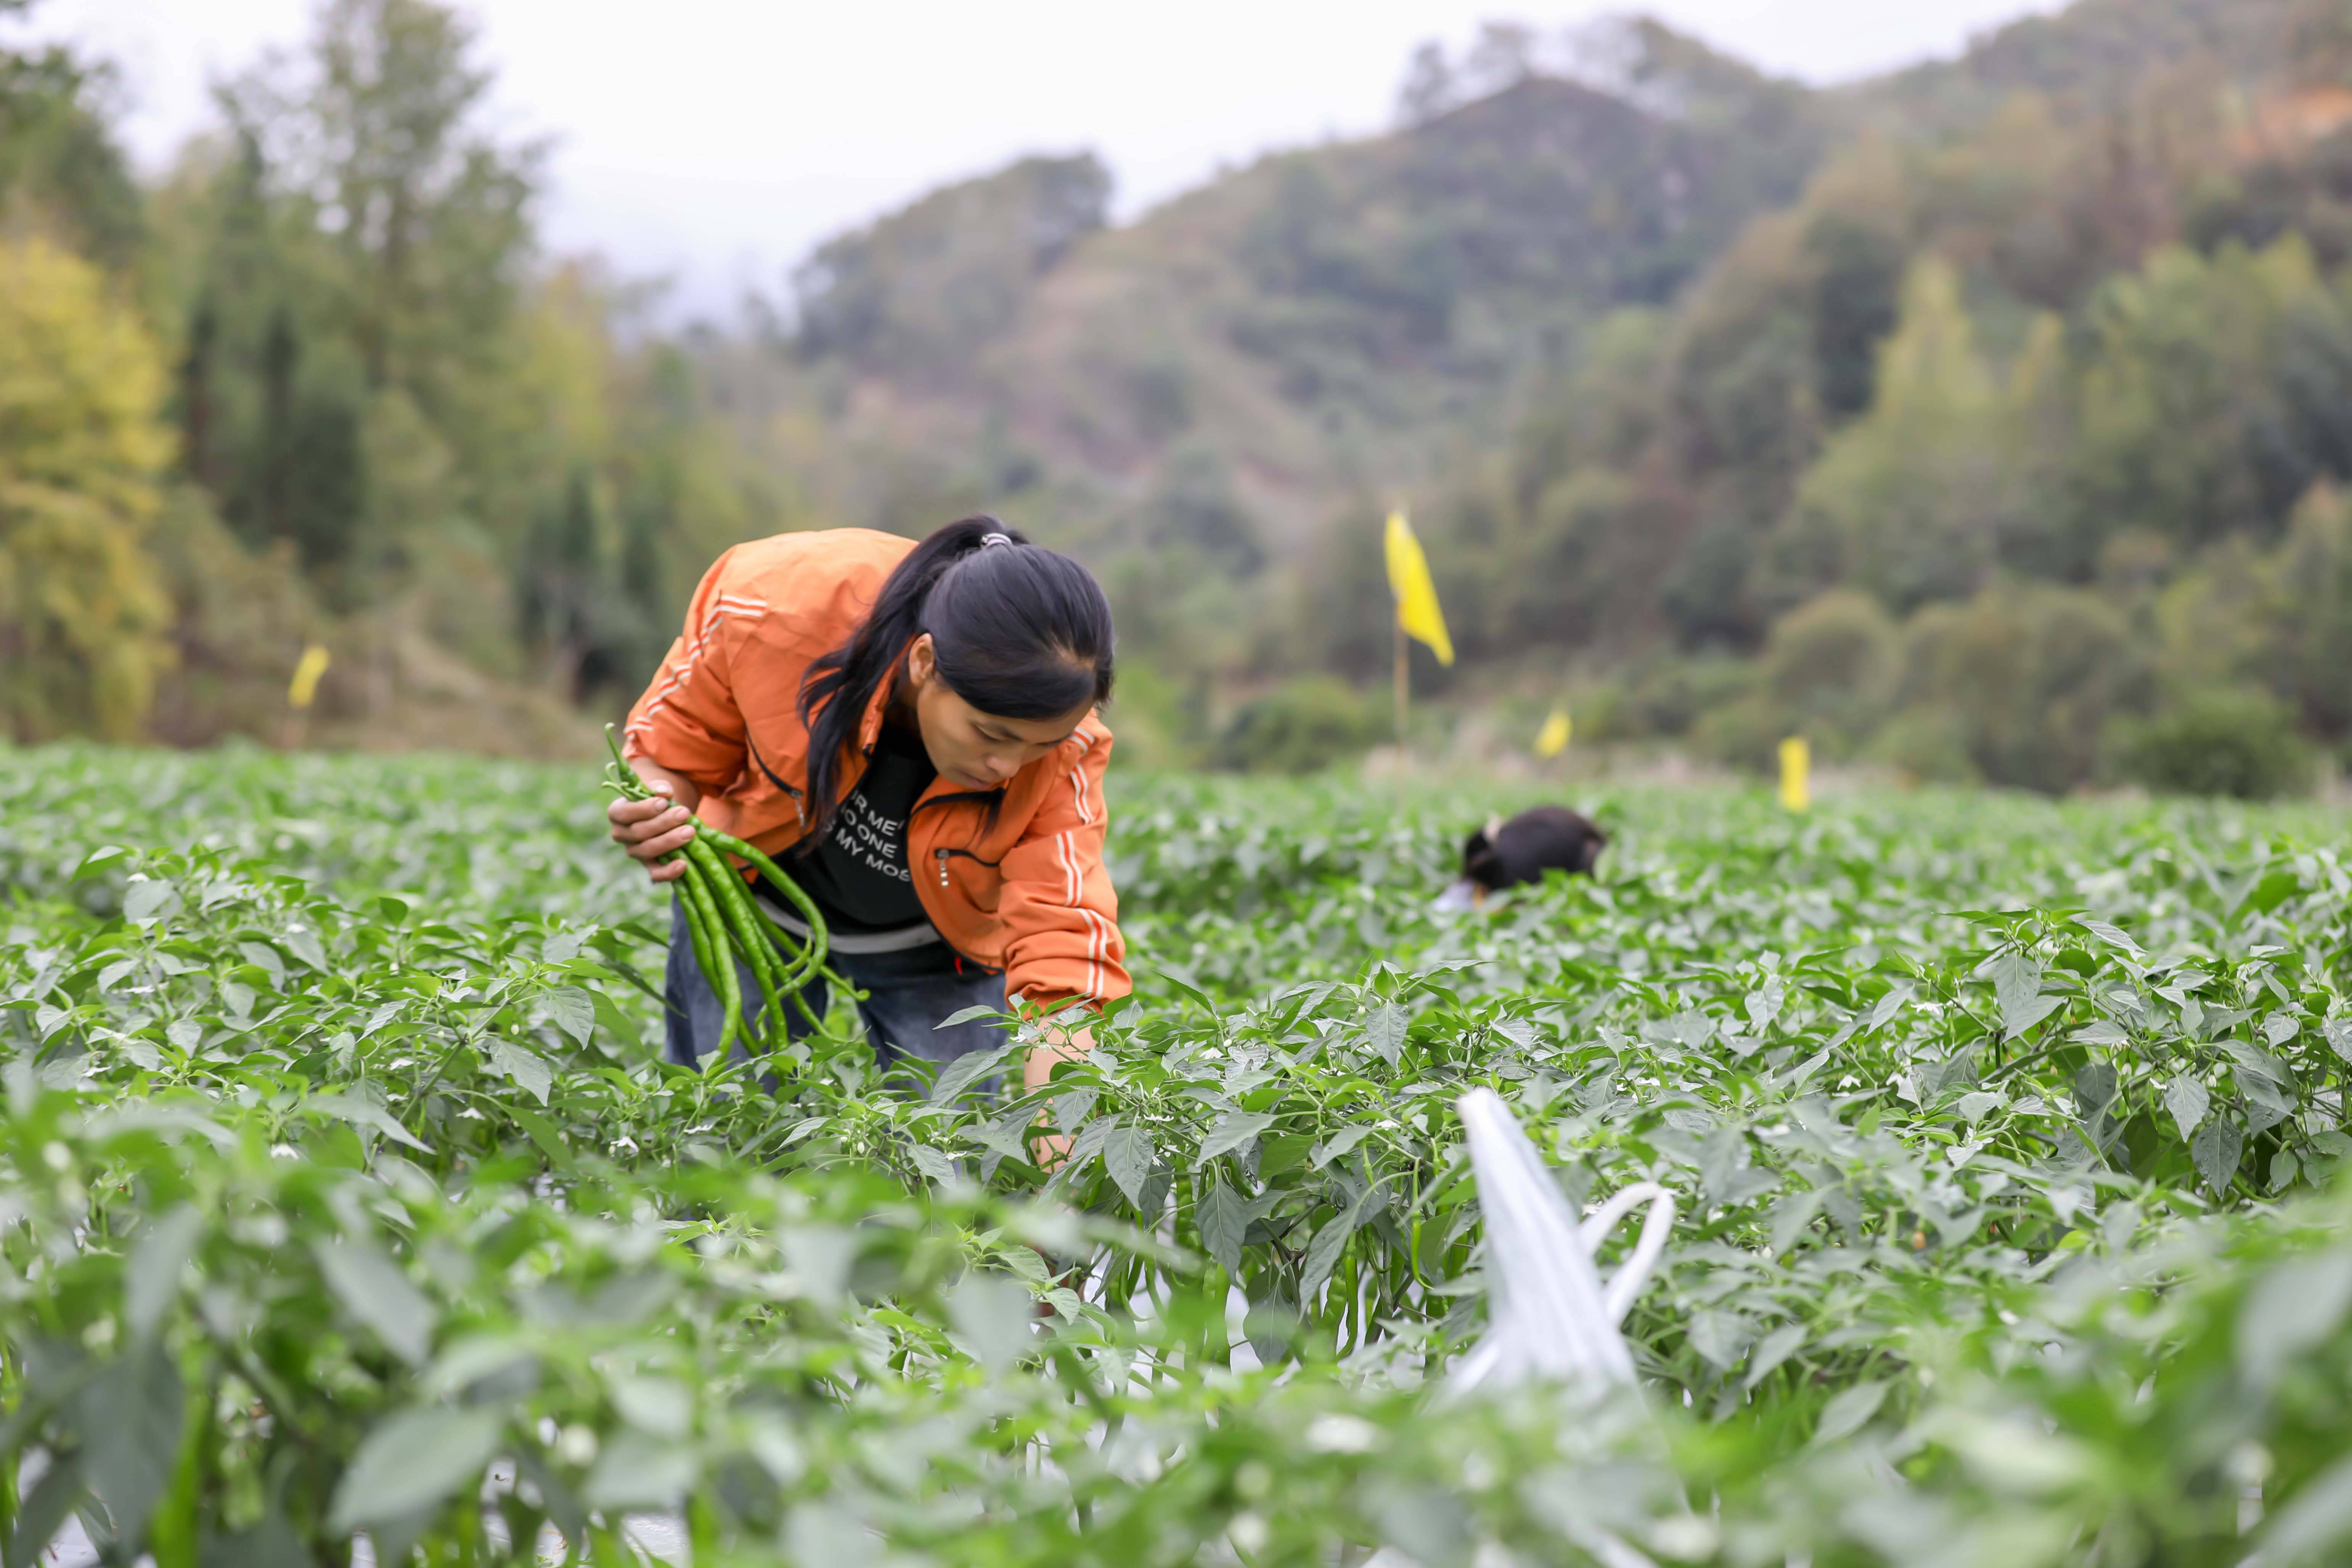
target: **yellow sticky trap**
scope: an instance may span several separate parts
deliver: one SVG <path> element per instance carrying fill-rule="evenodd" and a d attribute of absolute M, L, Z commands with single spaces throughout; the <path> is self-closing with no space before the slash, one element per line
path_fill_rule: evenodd
<path fill-rule="evenodd" d="M 1555 708 L 1540 728 L 1533 746 L 1537 757 L 1548 758 L 1558 757 L 1566 750 L 1572 735 L 1571 718 L 1564 708 Z"/>
<path fill-rule="evenodd" d="M 296 709 L 307 709 L 314 701 L 319 685 L 330 664 L 329 651 L 324 645 L 314 643 L 306 647 L 294 670 L 288 692 L 289 705 Z"/>
<path fill-rule="evenodd" d="M 1801 813 L 1810 807 L 1810 748 L 1807 741 L 1801 737 L 1792 737 L 1781 741 L 1779 749 L 1780 774 L 1779 792 L 1781 804 L 1790 811 Z"/>

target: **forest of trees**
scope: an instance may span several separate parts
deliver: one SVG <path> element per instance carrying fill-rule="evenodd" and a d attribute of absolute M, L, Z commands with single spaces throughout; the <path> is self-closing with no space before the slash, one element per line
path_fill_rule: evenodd
<path fill-rule="evenodd" d="M 1416 676 L 1457 709 L 1576 706 L 1580 737 L 1671 745 L 1749 766 L 1796 730 L 1829 758 L 2050 790 L 2130 778 L 2194 788 L 2279 789 L 2352 739 L 2352 1 L 2091 0 L 1995 34 L 1960 59 L 1826 93 L 1773 80 L 1645 21 L 1547 37 L 1498 24 L 1461 58 L 1428 48 L 1409 63 L 1393 133 L 1267 157 L 1122 226 L 1108 223 L 1112 176 L 1092 155 L 1038 157 L 938 192 L 817 249 L 737 324 L 658 330 L 644 287 L 539 244 L 547 149 L 486 131 L 493 83 L 461 10 L 434 0 L 325 0 L 307 49 L 220 83 L 215 123 L 155 180 L 134 178 L 110 131 L 105 65 L 55 49 L 0 53 L 0 733 L 201 741 L 281 733 L 287 673 L 310 642 L 333 651 L 313 739 L 565 750 L 643 679 L 701 567 L 730 542 L 778 529 L 848 522 L 918 533 L 968 508 L 992 507 L 1093 563 L 1119 611 L 1130 757 L 1321 760 L 1366 737 L 1389 649 L 1377 520 L 1411 502 L 1465 657 Z"/>
<path fill-rule="evenodd" d="M 190 144 L 163 179 L 144 189 L 131 175 L 102 117 L 104 67 L 58 49 L 0 56 L 0 727 L 24 740 L 76 733 L 198 742 L 232 733 L 278 735 L 289 669 L 312 640 L 333 653 L 320 704 L 324 734 L 366 745 L 576 745 L 575 704 L 610 705 L 665 647 L 685 592 L 718 549 L 797 520 L 783 489 L 738 454 L 685 347 L 628 329 L 636 304 L 626 283 L 541 253 L 532 214 L 545 180 L 542 148 L 501 142 L 479 130 L 489 83 L 460 13 L 425 0 L 331 0 L 307 51 L 220 85 L 217 129 Z"/>

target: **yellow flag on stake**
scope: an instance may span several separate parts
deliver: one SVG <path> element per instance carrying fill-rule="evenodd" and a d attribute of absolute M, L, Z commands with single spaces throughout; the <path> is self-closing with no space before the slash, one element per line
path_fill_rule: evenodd
<path fill-rule="evenodd" d="M 1541 727 L 1535 741 L 1534 749 L 1538 757 L 1547 758 L 1558 757 L 1566 750 L 1572 735 L 1571 718 L 1564 708 L 1555 708 Z"/>
<path fill-rule="evenodd" d="M 289 687 L 289 703 L 295 709 L 307 709 L 314 701 L 318 686 L 329 665 L 330 656 L 326 646 L 315 643 L 308 645 L 298 662 Z"/>
<path fill-rule="evenodd" d="M 1397 602 L 1397 623 L 1406 635 L 1428 644 L 1443 665 L 1450 666 L 1454 661 L 1454 652 L 1424 554 L 1402 509 L 1390 514 L 1384 539 L 1389 581 Z"/>
<path fill-rule="evenodd" d="M 1791 812 L 1803 812 L 1810 808 L 1810 751 L 1808 743 L 1802 737 L 1793 737 L 1783 740 L 1780 747 L 1780 798 L 1781 804 Z"/>

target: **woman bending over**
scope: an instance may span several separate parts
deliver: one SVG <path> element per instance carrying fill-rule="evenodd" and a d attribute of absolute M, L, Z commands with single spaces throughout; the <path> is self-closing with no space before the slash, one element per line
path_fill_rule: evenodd
<path fill-rule="evenodd" d="M 1076 563 L 982 516 L 946 526 L 920 542 L 853 529 L 786 534 L 730 549 L 702 579 L 682 632 L 627 719 L 625 754 L 657 799 L 611 805 L 611 835 L 660 883 L 682 875 L 684 863 L 656 863 L 692 838 L 694 816 L 768 852 L 815 903 L 829 925 L 834 966 L 868 996 L 858 1010 L 882 1066 L 908 1055 L 940 1063 L 1002 1039 L 987 1021 L 937 1026 L 974 1004 L 1053 1013 L 1075 1002 L 1097 1006 L 1129 990 L 1114 890 L 1102 860 L 1107 817 L 1101 784 L 1112 738 L 1096 709 L 1112 689 L 1114 635 L 1108 607 L 1097 582 Z M 667 1056 L 693 1066 L 717 1044 L 722 1009 L 694 959 L 683 910 L 675 910 L 667 972 Z M 1081 1027 L 1029 1055 L 1024 1082 L 1042 1084 L 1059 1055 L 1091 1048 Z M 787 931 L 804 932 L 784 894 L 753 882 L 758 908 Z M 761 1003 L 747 969 L 740 983 L 747 1024 Z M 830 999 L 821 977 L 804 994 L 819 1017 Z M 788 1037 L 807 1031 L 795 1009 Z"/>

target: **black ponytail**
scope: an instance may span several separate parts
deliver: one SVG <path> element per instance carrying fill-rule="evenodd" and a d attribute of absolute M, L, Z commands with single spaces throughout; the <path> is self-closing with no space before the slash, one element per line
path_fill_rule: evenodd
<path fill-rule="evenodd" d="M 856 742 L 864 715 L 909 643 L 926 631 L 932 636 L 940 674 L 952 692 L 982 713 L 1019 719 L 1046 718 L 1108 699 L 1112 686 L 1115 638 L 1108 605 L 1097 583 L 1083 567 L 982 515 L 950 523 L 929 535 L 891 572 L 866 619 L 845 643 L 811 664 L 798 704 L 809 735 L 810 847 L 822 841 L 835 813 L 844 753 Z"/>

